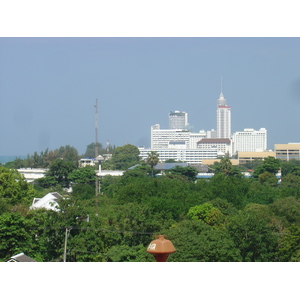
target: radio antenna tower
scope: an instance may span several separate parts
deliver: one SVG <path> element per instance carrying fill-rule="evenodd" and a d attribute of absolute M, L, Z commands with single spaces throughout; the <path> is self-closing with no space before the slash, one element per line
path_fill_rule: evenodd
<path fill-rule="evenodd" d="M 99 152 L 98 139 L 98 99 L 96 99 L 95 110 L 96 110 L 95 115 L 95 159 L 97 159 L 99 153 L 97 152 Z"/>
<path fill-rule="evenodd" d="M 95 161 L 97 169 L 96 172 L 100 171 L 99 170 L 99 163 L 97 159 L 99 150 L 98 143 L 98 99 L 96 99 L 95 110 Z M 98 196 L 99 192 L 99 181 L 97 176 L 96 174 L 95 185 L 95 195 Z M 96 216 L 98 216 L 98 204 L 96 199 Z"/>

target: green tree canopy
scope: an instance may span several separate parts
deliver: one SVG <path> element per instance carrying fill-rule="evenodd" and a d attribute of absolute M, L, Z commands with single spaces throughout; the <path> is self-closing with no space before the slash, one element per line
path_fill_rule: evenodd
<path fill-rule="evenodd" d="M 139 155 L 139 151 L 137 147 L 129 144 L 126 144 L 126 145 L 119 147 L 116 148 L 113 155 L 111 159 L 106 162 L 103 163 L 103 168 L 109 168 L 117 170 L 126 170 L 131 167 L 137 164 L 139 164 L 140 160 Z"/>
<path fill-rule="evenodd" d="M 268 172 L 274 175 L 276 175 L 279 170 L 281 166 L 281 162 L 280 160 L 275 158 L 275 157 L 270 156 L 266 158 L 265 158 L 262 164 L 256 167 L 253 173 L 253 177 L 258 178 L 260 174 L 265 173 L 263 172 Z"/>
<path fill-rule="evenodd" d="M 277 240 L 277 236 L 273 232 L 271 227 L 267 225 L 267 221 L 263 219 L 258 218 L 257 215 L 250 211 L 241 211 L 236 215 L 232 216 L 228 222 L 227 229 L 229 233 L 233 239 L 235 243 L 235 247 L 239 249 L 243 261 L 248 262 L 260 262 L 269 261 L 274 259 L 276 254 Z"/>
<path fill-rule="evenodd" d="M 48 187 L 52 185 L 60 185 L 63 187 L 69 187 L 70 181 L 69 176 L 76 168 L 74 164 L 72 162 L 64 160 L 64 159 L 59 158 L 51 162 L 51 163 L 47 172 L 46 173 L 44 178 L 39 178 L 41 179 L 36 180 L 37 183 L 44 184 L 44 187 Z"/>
<path fill-rule="evenodd" d="M 95 184 L 95 178 L 96 174 L 94 168 L 90 166 L 86 166 L 84 167 L 75 169 L 70 173 L 68 175 L 68 179 L 75 184 L 88 184 L 94 186 Z"/>
<path fill-rule="evenodd" d="M 273 202 L 275 203 L 270 204 L 270 208 L 274 213 L 275 215 L 280 217 L 283 218 L 285 226 L 288 226 L 292 224 L 295 224 L 300 226 L 300 199 L 298 199 L 292 196 L 284 198 L 277 199 Z"/>
<path fill-rule="evenodd" d="M 0 166 L 0 196 L 6 203 L 11 205 L 22 204 L 29 205 L 32 201 L 36 194 L 36 193 L 32 186 L 26 182 L 24 176 L 20 174 L 17 170 L 13 169 L 8 169 L 4 167 Z"/>
<path fill-rule="evenodd" d="M 220 161 L 220 163 L 215 165 L 215 174 L 217 174 L 221 173 L 227 176 L 237 176 L 237 175 L 241 176 L 241 173 L 238 168 L 234 167 L 232 164 L 231 160 L 227 157 L 223 157 Z"/>
<path fill-rule="evenodd" d="M 166 172 L 167 175 L 175 175 L 182 176 L 186 178 L 191 181 L 195 181 L 197 179 L 196 177 L 198 173 L 198 171 L 193 167 L 188 166 L 184 167 L 177 165 L 171 169 L 167 171 Z"/>
<path fill-rule="evenodd" d="M 287 228 L 284 232 L 284 234 L 279 244 L 278 255 L 278 259 L 279 261 L 288 262 L 300 262 L 300 227 L 295 225 L 291 225 L 291 226 Z"/>
<path fill-rule="evenodd" d="M 224 220 L 223 215 L 219 209 L 215 207 L 210 203 L 206 202 L 206 203 L 200 205 L 194 206 L 190 208 L 187 214 L 187 216 L 193 220 L 200 220 L 209 225 L 214 225 L 219 224 Z"/>
<path fill-rule="evenodd" d="M 239 251 L 228 233 L 222 230 L 218 230 L 212 229 L 212 227 L 197 220 L 185 220 L 178 223 L 164 233 L 167 239 L 171 240 L 177 252 L 171 254 L 167 260 L 171 262 L 232 262 L 241 261 L 241 257 Z"/>
<path fill-rule="evenodd" d="M 20 213 L 5 213 L 0 216 L 0 259 L 3 260 L 7 259 L 12 256 L 21 252 L 28 253 L 26 254 L 30 255 L 34 253 L 33 249 L 34 243 L 34 233 L 33 235 L 34 224 L 32 221 L 27 219 L 19 214 Z"/>

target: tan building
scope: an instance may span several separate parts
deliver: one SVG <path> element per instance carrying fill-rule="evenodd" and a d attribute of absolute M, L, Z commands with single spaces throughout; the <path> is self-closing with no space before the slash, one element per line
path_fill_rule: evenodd
<path fill-rule="evenodd" d="M 300 160 L 300 143 L 290 143 L 286 144 L 275 144 L 275 152 L 276 158 L 284 161 L 288 161 L 293 159 L 298 160 Z"/>
<path fill-rule="evenodd" d="M 222 160 L 220 159 L 203 159 L 202 162 L 203 165 L 212 165 L 216 162 L 220 162 Z M 230 160 L 232 164 L 232 165 L 237 166 L 239 164 L 238 159 L 230 159 Z"/>
<path fill-rule="evenodd" d="M 242 164 L 248 163 L 253 161 L 257 159 L 264 159 L 270 156 L 273 157 L 275 157 L 275 152 L 273 151 L 264 151 L 262 152 L 238 152 L 238 158 L 236 159 L 230 159 L 231 163 L 236 166 Z M 220 162 L 220 159 L 208 159 L 201 162 L 204 164 L 213 165 L 215 161 L 216 162 Z"/>
<path fill-rule="evenodd" d="M 260 152 L 238 152 L 238 164 L 245 164 L 253 161 L 259 159 L 264 159 L 270 156 L 273 157 L 275 157 L 275 152 L 273 151 L 264 151 Z"/>

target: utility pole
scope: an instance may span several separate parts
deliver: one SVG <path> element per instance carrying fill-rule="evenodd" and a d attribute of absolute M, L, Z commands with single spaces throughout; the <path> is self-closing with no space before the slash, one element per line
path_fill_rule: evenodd
<path fill-rule="evenodd" d="M 67 247 L 67 243 L 68 235 L 70 232 L 72 228 L 73 227 L 67 227 L 66 229 L 65 236 L 64 251 L 64 257 L 63 261 L 66 262 L 66 257 Z"/>

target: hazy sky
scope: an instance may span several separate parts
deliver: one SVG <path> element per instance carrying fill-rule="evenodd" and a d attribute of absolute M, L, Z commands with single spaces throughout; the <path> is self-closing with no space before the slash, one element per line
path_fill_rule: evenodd
<path fill-rule="evenodd" d="M 223 94 L 232 110 L 232 132 L 250 128 L 258 129 L 264 127 L 268 132 L 268 147 L 272 149 L 276 143 L 300 142 L 300 124 L 299 120 L 300 104 L 300 38 L 187 38 L 138 38 L 8 38 L 2 37 L 0 43 L 0 155 L 26 155 L 66 145 L 74 146 L 80 154 L 84 153 L 87 145 L 95 141 L 95 103 L 98 98 L 99 118 L 99 142 L 105 144 L 108 139 L 111 145 L 121 146 L 128 143 L 138 146 L 150 147 L 150 126 L 159 123 L 163 129 L 168 127 L 168 112 L 179 109 L 188 113 L 189 123 L 194 126 L 194 131 L 216 129 L 216 104 L 221 91 L 221 76 Z"/>

